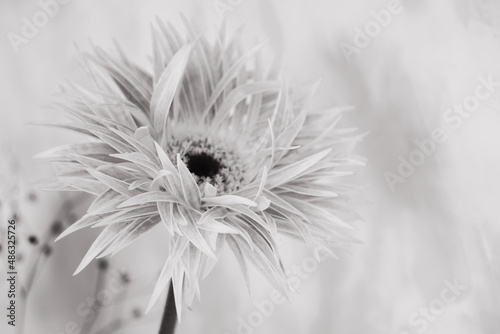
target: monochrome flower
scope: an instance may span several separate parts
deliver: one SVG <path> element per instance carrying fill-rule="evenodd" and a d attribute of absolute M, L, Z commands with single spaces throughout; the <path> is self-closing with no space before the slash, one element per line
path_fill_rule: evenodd
<path fill-rule="evenodd" d="M 168 23 L 159 22 L 153 33 L 154 52 L 151 70 L 142 69 L 127 59 L 119 48 L 116 57 L 95 46 L 93 54 L 84 54 L 84 64 L 95 86 L 90 90 L 75 84 L 68 85 L 55 106 L 69 114 L 71 122 L 53 125 L 82 133 L 90 137 L 86 141 L 53 149 L 40 155 L 53 161 L 58 178 L 50 189 L 84 191 L 97 196 L 84 216 L 61 234 L 59 239 L 85 227 L 104 227 L 75 272 L 80 271 L 94 259 L 115 254 L 161 222 L 168 232 L 169 253 L 153 293 L 149 309 L 171 281 L 180 318 L 182 302 L 189 303 L 200 294 L 198 281 L 211 271 L 224 245 L 228 245 L 236 257 L 247 280 L 247 267 L 250 262 L 277 287 L 286 292 L 290 289 L 277 246 L 277 234 L 290 236 L 306 243 L 315 253 L 346 248 L 352 241 L 350 220 L 342 217 L 353 217 L 350 201 L 354 188 L 339 181 L 340 177 L 353 174 L 352 167 L 362 164 L 351 152 L 361 137 L 354 129 L 337 129 L 343 108 L 312 111 L 309 103 L 317 85 L 307 88 L 289 83 L 276 64 L 265 62 L 262 53 L 263 43 L 244 53 L 239 33 L 229 38 L 223 29 L 215 37 L 196 31 L 192 22 L 186 24 L 187 35 L 183 36 Z"/>

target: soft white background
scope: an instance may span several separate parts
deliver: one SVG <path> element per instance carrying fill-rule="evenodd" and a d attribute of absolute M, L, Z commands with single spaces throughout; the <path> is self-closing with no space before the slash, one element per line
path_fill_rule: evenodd
<path fill-rule="evenodd" d="M 301 284 L 298 295 L 276 309 L 254 333 L 282 333 L 397 334 L 403 331 L 417 333 L 409 323 L 409 316 L 440 296 L 445 281 L 458 279 L 467 285 L 466 291 L 429 325 L 425 333 L 500 334 L 500 226 L 498 204 L 500 197 L 500 89 L 454 131 L 411 177 L 391 191 L 384 177 L 386 171 L 397 172 L 399 154 L 406 158 L 416 147 L 413 141 L 427 139 L 434 128 L 445 126 L 442 116 L 445 110 L 470 95 L 478 84 L 478 77 L 491 74 L 500 81 L 500 4 L 492 0 L 423 0 L 403 1 L 404 9 L 349 64 L 338 47 L 341 41 L 352 43 L 355 27 L 363 28 L 371 19 L 370 12 L 387 8 L 387 2 L 375 0 L 241 0 L 226 16 L 230 30 L 245 24 L 245 42 L 249 44 L 256 38 L 269 40 L 269 50 L 282 57 L 289 76 L 299 81 L 323 79 L 315 106 L 353 105 L 357 108 L 346 116 L 344 125 L 354 125 L 370 133 L 356 152 L 368 158 L 367 167 L 360 171 L 353 182 L 370 185 L 365 195 L 372 203 L 359 208 L 366 221 L 356 225 L 364 244 L 356 245 L 351 254 L 342 254 L 339 260 L 327 260 Z M 85 76 L 78 64 L 76 44 L 83 50 L 89 50 L 88 40 L 109 49 L 115 37 L 129 56 L 140 64 L 147 64 L 151 44 L 149 26 L 156 16 L 180 24 L 180 11 L 208 30 L 220 24 L 212 0 L 72 0 L 61 8 L 28 44 L 15 53 L 7 38 L 9 32 L 20 33 L 23 17 L 30 17 L 40 9 L 36 0 L 0 0 L 0 138 L 2 167 L 2 204 L 23 196 L 31 184 L 49 175 L 51 170 L 33 161 L 32 156 L 40 151 L 77 140 L 77 136 L 62 131 L 30 126 L 28 122 L 60 120 L 62 116 L 45 107 L 65 79 L 80 80 Z M 60 334 L 68 321 L 82 322 L 75 308 L 93 294 L 96 266 L 91 266 L 75 278 L 72 273 L 97 231 L 86 231 L 54 244 L 54 252 L 36 283 L 28 303 L 26 334 Z M 269 299 L 272 288 L 258 275 L 252 275 L 253 287 L 250 299 L 246 297 L 241 276 L 231 255 L 224 254 L 219 265 L 201 286 L 202 299 L 185 312 L 177 333 L 237 333 L 238 317 L 246 319 L 256 309 L 252 302 Z M 126 269 L 133 278 L 127 301 L 107 306 L 95 328 L 101 328 L 121 306 L 127 319 L 133 307 L 145 308 L 159 269 L 167 255 L 164 239 L 168 234 L 160 227 L 112 260 L 113 267 Z M 55 216 L 66 194 L 42 194 L 36 204 L 22 204 L 23 215 L 37 234 L 41 234 Z M 117 333 L 155 333 L 162 307 L 159 302 L 148 316 L 134 321 Z M 282 250 L 287 266 L 300 263 L 311 255 L 300 246 L 284 241 Z M 85 201 L 77 200 L 75 214 L 84 212 Z M 1 311 L 0 330 L 4 334 L 6 319 Z M 6 299 L 4 286 L 0 289 L 2 310 Z M 7 208 L 3 205 L 2 226 L 6 225 Z M 28 245 L 24 244 L 26 258 L 30 259 Z M 20 186 L 20 192 L 11 191 L 13 184 Z"/>

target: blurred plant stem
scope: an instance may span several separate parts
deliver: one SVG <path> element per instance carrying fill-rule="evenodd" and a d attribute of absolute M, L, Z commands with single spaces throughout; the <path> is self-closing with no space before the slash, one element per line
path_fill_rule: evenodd
<path fill-rule="evenodd" d="M 26 281 L 20 288 L 20 309 L 19 313 L 21 318 L 18 322 L 19 324 L 17 327 L 17 333 L 24 334 L 24 327 L 27 316 L 26 313 L 27 309 L 27 305 L 29 294 L 36 279 L 38 274 L 39 274 L 47 261 L 47 259 L 50 255 L 50 252 L 45 251 L 48 244 L 44 244 L 42 248 L 39 251 Z"/>
<path fill-rule="evenodd" d="M 159 334 L 175 334 L 175 329 L 177 322 L 177 316 L 175 302 L 175 297 L 173 291 L 173 286 L 171 281 L 170 284 L 164 311 L 162 318 Z"/>
<path fill-rule="evenodd" d="M 111 333 L 118 330 L 123 327 L 124 323 L 128 321 L 129 319 L 124 318 L 123 315 L 123 305 L 119 306 L 121 307 L 116 308 L 113 316 L 113 320 L 111 320 L 108 324 L 103 326 L 100 330 L 96 331 L 95 334 L 104 334 Z M 124 303 L 126 300 L 127 293 L 128 289 L 125 289 L 118 297 L 116 301 L 114 302 L 117 304 Z M 118 313 L 116 310 L 119 309 Z"/>
<path fill-rule="evenodd" d="M 95 313 L 89 312 L 83 322 L 80 333 L 83 334 L 90 334 L 93 327 L 96 321 L 99 316 L 102 306 L 98 300 L 98 294 L 102 289 L 104 285 L 105 278 L 105 274 L 106 270 L 103 268 L 99 267 L 98 272 L 94 294 L 93 302 L 91 308 L 93 310 L 95 310 Z"/>

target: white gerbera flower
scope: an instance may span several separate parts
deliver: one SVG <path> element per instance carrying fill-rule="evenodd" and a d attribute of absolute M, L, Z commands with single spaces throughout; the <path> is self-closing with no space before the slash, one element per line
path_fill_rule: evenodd
<path fill-rule="evenodd" d="M 163 224 L 169 233 L 169 254 L 151 298 L 150 308 L 171 281 L 179 317 L 183 300 L 189 304 L 199 292 L 198 279 L 210 273 L 224 244 L 233 251 L 246 277 L 248 262 L 252 262 L 273 284 L 287 292 L 289 288 L 276 243 L 276 234 L 284 234 L 303 241 L 316 252 L 323 249 L 332 252 L 349 244 L 354 239 L 349 235 L 350 225 L 340 217 L 351 209 L 348 204 L 351 188 L 336 182 L 335 178 L 352 174 L 343 167 L 359 165 L 359 161 L 352 158 L 352 149 L 359 138 L 354 129 L 336 129 L 342 110 L 309 111 L 307 103 L 314 90 L 292 89 L 276 68 L 262 61 L 261 44 L 244 53 L 236 35 L 229 40 L 223 32 L 213 39 L 191 30 L 192 23 L 186 25 L 189 32 L 185 38 L 173 28 L 160 22 L 154 30 L 154 63 L 151 70 L 144 70 L 133 64 L 121 53 L 117 58 L 96 47 L 94 55 L 86 55 L 86 67 L 95 85 L 92 91 L 73 85 L 65 92 L 63 102 L 56 105 L 71 115 L 72 122 L 60 126 L 89 135 L 91 140 L 53 150 L 41 155 L 54 160 L 58 174 L 58 190 L 82 190 L 97 196 L 85 216 L 65 231 L 59 238 L 86 227 L 104 227 L 75 272 L 81 271 L 92 259 L 115 254 L 159 223 Z"/>

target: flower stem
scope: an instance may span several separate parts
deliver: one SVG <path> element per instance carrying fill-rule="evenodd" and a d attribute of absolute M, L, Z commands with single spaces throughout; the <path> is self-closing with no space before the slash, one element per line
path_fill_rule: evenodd
<path fill-rule="evenodd" d="M 172 282 L 170 282 L 170 285 L 163 315 L 159 332 L 159 334 L 174 334 L 177 321 L 177 316 L 175 302 L 175 295 L 174 297 Z"/>

